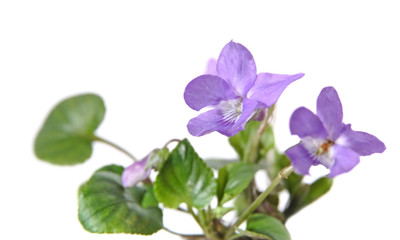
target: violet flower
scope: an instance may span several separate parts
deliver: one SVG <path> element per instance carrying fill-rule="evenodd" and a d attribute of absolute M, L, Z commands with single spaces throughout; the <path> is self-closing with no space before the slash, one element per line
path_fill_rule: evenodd
<path fill-rule="evenodd" d="M 316 115 L 306 108 L 302 107 L 298 108 L 292 115 L 290 121 L 290 127 L 291 133 L 299 136 L 302 141 L 298 144 L 286 150 L 286 154 L 290 159 L 296 172 L 303 175 L 308 174 L 311 166 L 321 164 L 330 170 L 328 177 L 334 177 L 338 175 L 349 171 L 355 167 L 360 161 L 360 156 L 364 156 L 376 153 L 381 153 L 386 149 L 384 144 L 376 137 L 368 133 L 352 130 L 350 124 L 345 125 L 342 121 L 343 116 L 342 107 L 339 97 L 336 91 L 333 87 L 325 87 L 321 92 L 317 100 L 317 113 Z"/>
<path fill-rule="evenodd" d="M 126 168 L 124 170 L 122 174 L 122 184 L 124 188 L 127 188 L 135 186 L 138 183 L 148 178 L 151 172 L 151 166 L 149 166 L 148 162 L 152 154 L 151 153 L 148 155 L 143 159 L 139 161 L 135 162 Z"/>
<path fill-rule="evenodd" d="M 261 73 L 257 74 L 256 67 L 252 54 L 242 45 L 231 40 L 222 50 L 217 61 L 216 69 L 217 75 L 206 74 L 193 79 L 187 86 L 184 93 L 184 99 L 188 106 L 197 111 L 209 106 L 211 109 L 190 120 L 187 126 L 190 133 L 195 136 L 201 136 L 216 131 L 227 136 L 232 136 L 244 129 L 246 123 L 262 109 L 269 108 L 276 102 L 283 91 L 289 84 L 303 76 L 303 73 L 292 75 L 288 75 L 265 73 Z"/>

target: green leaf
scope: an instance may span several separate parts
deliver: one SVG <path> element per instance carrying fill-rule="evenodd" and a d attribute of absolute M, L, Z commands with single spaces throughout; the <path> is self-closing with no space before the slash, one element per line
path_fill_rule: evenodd
<path fill-rule="evenodd" d="M 162 211 L 157 207 L 153 206 L 146 208 L 143 207 L 144 200 L 149 188 L 136 186 L 131 188 L 123 189 L 121 182 L 121 175 L 124 167 L 114 165 L 110 165 L 97 170 L 90 179 L 79 188 L 79 207 L 78 214 L 80 222 L 87 231 L 95 233 L 120 233 L 143 234 L 147 235 L 152 234 L 162 228 Z"/>
<path fill-rule="evenodd" d="M 65 100 L 56 105 L 52 110 L 45 121 L 38 134 L 35 141 L 34 148 L 36 156 L 40 159 L 54 164 L 63 165 L 72 165 L 81 163 L 90 158 L 92 151 L 92 142 L 94 138 L 94 132 L 103 120 L 105 112 L 105 107 L 103 101 L 99 96 L 92 94 L 85 94 L 72 97 Z"/>
<path fill-rule="evenodd" d="M 145 185 L 147 189 L 147 190 L 144 195 L 142 200 L 141 204 L 143 208 L 154 207 L 158 207 L 159 202 L 158 201 L 154 193 L 154 190 L 152 185 Z"/>
<path fill-rule="evenodd" d="M 322 196 L 329 191 L 333 183 L 333 179 L 332 178 L 328 178 L 324 177 L 317 180 L 311 184 L 309 190 L 305 196 L 303 200 L 303 205 L 305 206 L 310 204 Z"/>
<path fill-rule="evenodd" d="M 212 171 L 197 154 L 187 139 L 183 139 L 169 155 L 167 160 L 157 176 L 154 186 L 155 194 L 158 200 L 168 207 L 173 208 L 177 208 L 181 202 L 200 209 L 203 208 L 209 204 L 212 198 L 216 193 L 216 183 Z"/>
<path fill-rule="evenodd" d="M 289 233 L 285 227 L 280 221 L 273 217 L 267 215 L 261 214 L 253 214 L 248 218 L 247 222 L 247 226 L 246 230 L 248 231 L 257 233 L 265 235 L 269 237 L 273 240 L 290 240 L 291 238 Z"/>
<path fill-rule="evenodd" d="M 239 162 L 235 163 L 229 164 L 220 169 L 218 176 L 217 194 L 219 205 L 221 205 L 232 199 L 242 192 L 251 182 L 257 170 L 256 166 L 252 164 L 248 163 Z"/>
<path fill-rule="evenodd" d="M 251 142 L 255 134 L 257 134 L 257 130 L 260 124 L 261 123 L 256 121 L 252 121 L 247 123 L 245 129 L 237 134 L 229 138 L 229 143 L 235 150 L 239 154 L 240 159 L 243 159 L 245 155 L 248 155 L 250 150 Z M 258 148 L 258 159 L 265 157 L 267 153 L 270 149 L 274 148 L 275 144 L 274 135 L 271 126 L 268 126 L 266 130 L 262 136 L 261 136 Z"/>
<path fill-rule="evenodd" d="M 309 205 L 325 194 L 329 191 L 333 183 L 333 179 L 324 177 L 317 180 L 310 185 L 306 184 L 303 184 L 296 188 L 295 192 L 291 193 L 291 198 L 288 206 L 284 213 L 287 219 L 299 211 L 303 208 Z"/>

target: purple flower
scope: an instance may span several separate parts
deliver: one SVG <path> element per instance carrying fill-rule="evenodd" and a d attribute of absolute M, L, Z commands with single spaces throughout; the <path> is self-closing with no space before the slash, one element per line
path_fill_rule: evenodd
<path fill-rule="evenodd" d="M 289 84 L 303 76 L 303 73 L 292 75 L 288 75 L 265 73 L 256 74 L 256 66 L 252 55 L 243 45 L 230 41 L 222 50 L 216 64 L 216 71 L 217 75 L 208 74 L 199 76 L 190 82 L 187 86 L 184 93 L 184 99 L 188 106 L 197 111 L 209 106 L 208 111 L 202 113 L 198 116 L 190 120 L 187 127 L 190 133 L 195 136 L 201 136 L 209 133 L 215 131 L 227 136 L 232 136 L 244 129 L 246 123 L 262 109 L 268 108 L 276 102 L 283 91 Z"/>
<path fill-rule="evenodd" d="M 288 149 L 285 153 L 290 159 L 296 172 L 303 175 L 308 174 L 311 166 L 321 164 L 330 170 L 328 177 L 333 177 L 351 170 L 359 163 L 360 156 L 366 156 L 375 153 L 382 153 L 386 148 L 384 144 L 376 137 L 368 133 L 352 130 L 350 124 L 345 125 L 342 121 L 343 116 L 342 107 L 339 97 L 336 91 L 333 87 L 325 87 L 321 92 L 317 100 L 317 113 L 316 115 L 309 110 L 303 107 L 298 108 L 292 115 L 290 121 L 290 127 L 291 133 L 299 136 L 302 141 L 298 144 Z"/>
<path fill-rule="evenodd" d="M 151 166 L 147 166 L 149 165 L 148 163 L 150 158 L 152 154 L 150 154 L 140 161 L 135 162 L 126 168 L 124 170 L 122 174 L 122 184 L 124 188 L 132 187 L 134 186 L 141 181 L 142 181 L 149 177 L 151 170 Z"/>

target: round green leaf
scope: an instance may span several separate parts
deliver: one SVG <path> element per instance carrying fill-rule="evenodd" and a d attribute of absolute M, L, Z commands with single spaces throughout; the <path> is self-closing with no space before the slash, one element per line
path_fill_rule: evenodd
<path fill-rule="evenodd" d="M 198 155 L 190 144 L 188 140 L 184 139 L 178 145 L 170 154 L 167 160 L 164 164 L 158 175 L 154 185 L 154 191 L 158 200 L 168 207 L 173 208 L 177 208 L 181 202 L 200 209 L 209 204 L 216 191 L 216 183 L 212 171 Z"/>
<path fill-rule="evenodd" d="M 95 233 L 120 233 L 143 234 L 147 235 L 152 234 L 162 228 L 162 211 L 156 206 L 145 201 L 145 197 L 150 189 L 143 187 L 136 186 L 131 188 L 123 189 L 121 182 L 121 175 L 124 167 L 114 165 L 110 165 L 102 168 L 94 173 L 94 175 L 85 183 L 79 188 L 79 207 L 78 214 L 80 222 L 87 231 Z M 149 207 L 143 207 L 143 205 L 152 205 Z"/>
<path fill-rule="evenodd" d="M 248 218 L 247 223 L 247 231 L 254 232 L 265 235 L 269 237 L 273 240 L 290 240 L 291 238 L 289 233 L 285 227 L 280 221 L 275 218 L 268 215 L 260 214 L 253 214 Z"/>
<path fill-rule="evenodd" d="M 103 101 L 99 96 L 92 94 L 85 94 L 72 97 L 62 101 L 54 107 L 46 119 L 37 136 L 35 141 L 34 148 L 36 156 L 40 159 L 54 164 L 63 165 L 71 165 L 81 163 L 90 158 L 92 151 L 92 142 L 94 139 L 94 132 L 103 120 L 105 112 L 105 107 Z"/>

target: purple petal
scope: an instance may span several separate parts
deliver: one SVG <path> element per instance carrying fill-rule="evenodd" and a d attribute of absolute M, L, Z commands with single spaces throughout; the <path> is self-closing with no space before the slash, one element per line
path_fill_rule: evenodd
<path fill-rule="evenodd" d="M 217 105 L 220 101 L 235 98 L 236 96 L 229 85 L 224 80 L 217 76 L 209 75 L 202 75 L 190 81 L 186 88 L 184 94 L 184 99 L 188 106 L 197 111 L 207 106 Z"/>
<path fill-rule="evenodd" d="M 364 156 L 370 155 L 374 153 L 380 153 L 384 152 L 386 148 L 383 142 L 374 136 L 365 132 L 357 131 L 352 130 L 350 125 L 347 125 L 341 136 L 337 139 L 337 143 L 350 148 L 359 154 L 359 155 Z"/>
<path fill-rule="evenodd" d="M 334 148 L 334 156 L 335 162 L 331 169 L 330 170 L 330 174 L 327 176 L 331 178 L 343 173 L 345 173 L 349 171 L 355 167 L 359 162 L 360 161 L 359 156 L 360 155 L 351 149 L 340 145 L 335 145 Z"/>
<path fill-rule="evenodd" d="M 211 132 L 216 131 L 222 127 L 221 124 L 222 116 L 219 109 L 214 109 L 203 113 L 196 117 L 190 120 L 187 126 L 189 133 L 194 136 L 202 136 Z"/>
<path fill-rule="evenodd" d="M 217 62 L 218 61 L 214 58 L 210 58 L 208 61 L 206 69 L 206 72 L 204 73 L 214 75 L 218 75 L 217 72 L 216 68 Z"/>
<path fill-rule="evenodd" d="M 219 132 L 224 135 L 230 137 L 235 135 L 239 132 L 245 129 L 245 126 L 248 121 L 252 118 L 255 113 L 255 110 L 259 107 L 259 103 L 256 101 L 251 100 L 247 99 L 243 99 L 242 102 L 242 112 L 238 120 L 233 124 L 225 124 L 224 127 L 219 129 L 218 132 Z"/>
<path fill-rule="evenodd" d="M 313 113 L 305 107 L 299 107 L 292 115 L 290 121 L 290 128 L 291 134 L 297 135 L 301 138 L 308 136 L 315 138 L 325 139 L 328 135 L 320 119 Z"/>
<path fill-rule="evenodd" d="M 122 174 L 122 184 L 124 188 L 132 187 L 134 186 L 141 181 L 142 181 L 149 177 L 151 171 L 151 167 L 150 166 L 147 170 L 146 168 L 148 160 L 148 159 L 150 155 L 146 156 L 143 160 L 136 162 L 125 168 Z"/>
<path fill-rule="evenodd" d="M 336 140 L 340 133 L 343 128 L 343 124 L 342 122 L 343 116 L 342 105 L 338 95 L 336 91 L 333 87 L 325 87 L 321 92 L 317 100 L 317 114 L 323 123 L 329 134 L 331 140 Z"/>
<path fill-rule="evenodd" d="M 279 97 L 288 85 L 294 81 L 299 79 L 305 75 L 301 73 L 293 75 L 273 74 L 269 73 L 259 73 L 253 86 L 247 94 L 248 98 L 257 100 L 265 105 L 265 107 L 269 107 L 276 103 Z"/>
<path fill-rule="evenodd" d="M 292 163 L 293 166 L 296 173 L 303 175 L 308 175 L 310 167 L 313 165 L 313 161 L 310 155 L 307 150 L 303 147 L 301 143 L 298 144 L 290 148 L 285 151 L 286 154 L 289 158 Z"/>
<path fill-rule="evenodd" d="M 245 97 L 248 91 L 253 85 L 256 79 L 256 66 L 252 54 L 242 45 L 238 43 L 231 41 L 223 48 L 218 59 L 217 68 L 218 76 L 226 80 L 241 97 Z"/>
<path fill-rule="evenodd" d="M 235 135 L 240 131 L 244 129 L 246 123 L 253 115 L 258 106 L 258 102 L 247 99 L 243 99 L 241 105 L 242 103 L 242 111 L 238 114 L 238 118 L 227 118 L 224 112 L 220 106 L 212 110 L 205 112 L 201 114 L 195 118 L 191 119 L 187 125 L 189 133 L 194 136 L 201 136 L 212 132 L 217 131 L 222 134 L 229 137 Z M 236 99 L 235 101 L 240 101 L 240 99 Z M 236 110 L 236 107 L 232 108 Z"/>

